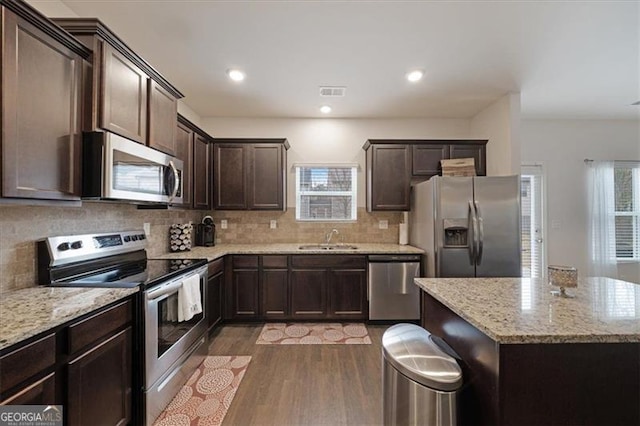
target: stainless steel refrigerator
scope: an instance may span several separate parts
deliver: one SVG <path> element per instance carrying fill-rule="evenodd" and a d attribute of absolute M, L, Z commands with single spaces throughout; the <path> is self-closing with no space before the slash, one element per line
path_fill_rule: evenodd
<path fill-rule="evenodd" d="M 480 177 L 448 177 L 436 176 L 427 181 L 417 184 L 413 188 L 410 221 L 410 244 L 426 251 L 425 272 L 426 277 L 521 277 L 520 190 L 520 176 Z"/>

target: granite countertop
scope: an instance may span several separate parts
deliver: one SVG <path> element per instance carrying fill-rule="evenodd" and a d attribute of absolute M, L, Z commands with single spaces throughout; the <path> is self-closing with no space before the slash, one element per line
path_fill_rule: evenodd
<path fill-rule="evenodd" d="M 0 350 L 38 334 L 54 328 L 90 312 L 135 293 L 138 289 L 114 288 L 108 289 L 96 288 L 49 287 L 39 286 L 6 293 L 0 296 Z"/>
<path fill-rule="evenodd" d="M 222 244 L 211 247 L 194 247 L 190 251 L 165 254 L 157 257 L 162 258 L 173 258 L 177 259 L 184 258 L 206 258 L 211 261 L 226 255 L 239 254 L 327 254 L 420 254 L 425 252 L 418 248 L 407 245 L 372 243 L 342 243 L 339 245 L 352 245 L 357 247 L 357 249 L 338 249 L 326 250 L 322 249 L 304 250 L 298 249 L 302 245 L 306 245 L 309 243 L 276 243 L 270 244 L 266 243 L 264 244 Z"/>
<path fill-rule="evenodd" d="M 589 278 L 580 280 L 577 288 L 566 290 L 576 298 L 561 298 L 550 294 L 551 287 L 539 279 L 515 278 L 417 278 L 414 283 L 498 343 L 509 344 L 552 343 L 597 343 L 640 342 L 640 285 L 607 278 Z"/>

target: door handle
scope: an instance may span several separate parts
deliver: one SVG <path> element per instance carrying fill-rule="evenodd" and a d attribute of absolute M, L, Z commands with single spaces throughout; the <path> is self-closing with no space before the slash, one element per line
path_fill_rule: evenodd
<path fill-rule="evenodd" d="M 477 260 L 476 264 L 479 265 L 481 264 L 483 252 L 483 244 L 484 234 L 483 219 L 481 213 L 480 207 L 478 201 L 475 201 L 476 212 L 477 216 L 478 228 L 478 232 L 479 232 L 477 240 Z"/>
<path fill-rule="evenodd" d="M 180 186 L 180 176 L 177 169 L 174 164 L 172 160 L 169 160 L 169 165 L 172 170 L 174 177 L 174 187 L 172 191 L 172 193 L 169 198 L 169 202 L 171 203 L 177 194 L 178 191 Z"/>
<path fill-rule="evenodd" d="M 472 201 L 469 201 L 469 223 L 468 229 L 472 232 L 468 239 L 470 262 L 473 266 L 476 262 L 476 249 L 477 241 L 476 243 L 477 233 L 477 221 L 476 212 Z"/>

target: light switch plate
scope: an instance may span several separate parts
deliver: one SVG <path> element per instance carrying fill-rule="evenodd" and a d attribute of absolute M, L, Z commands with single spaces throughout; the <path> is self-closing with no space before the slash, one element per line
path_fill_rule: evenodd
<path fill-rule="evenodd" d="M 277 220 L 270 220 L 270 229 L 276 229 L 277 227 Z"/>
<path fill-rule="evenodd" d="M 228 224 L 227 220 L 223 219 L 222 221 L 221 219 L 221 223 L 220 225 L 221 229 L 227 229 L 228 225 Z"/>
<path fill-rule="evenodd" d="M 551 228 L 555 230 L 557 230 L 561 229 L 561 220 L 559 219 L 552 219 L 551 222 Z"/>
<path fill-rule="evenodd" d="M 150 236 L 150 223 L 145 222 L 144 224 L 143 222 L 143 229 L 146 236 Z"/>
<path fill-rule="evenodd" d="M 380 220 L 379 223 L 379 229 L 388 229 L 388 220 Z"/>

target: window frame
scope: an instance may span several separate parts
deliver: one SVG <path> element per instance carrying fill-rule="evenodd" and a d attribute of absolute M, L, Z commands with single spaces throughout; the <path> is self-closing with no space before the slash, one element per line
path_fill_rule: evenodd
<path fill-rule="evenodd" d="M 616 232 L 614 232 L 612 244 L 615 255 L 615 261 L 618 263 L 635 263 L 640 261 L 640 172 L 640 165 L 634 163 L 620 162 L 616 162 L 613 169 L 630 169 L 632 174 L 631 189 L 632 192 L 631 197 L 633 201 L 633 207 L 631 211 L 618 211 L 614 202 L 614 222 L 617 217 L 632 217 L 632 230 L 631 234 L 632 240 L 632 245 L 633 257 L 618 257 L 618 242 Z M 615 190 L 615 173 L 614 175 L 614 192 Z"/>
<path fill-rule="evenodd" d="M 296 221 L 317 223 L 321 222 L 342 223 L 352 223 L 357 221 L 357 180 L 358 164 L 294 164 L 295 172 L 295 177 Z M 300 176 L 302 168 L 330 169 L 334 168 L 351 169 L 351 191 L 301 191 L 300 188 L 301 181 Z M 301 200 L 303 196 L 324 196 L 328 197 L 335 196 L 346 196 L 351 197 L 351 217 L 347 219 L 329 218 L 322 218 L 318 219 L 301 217 Z"/>

